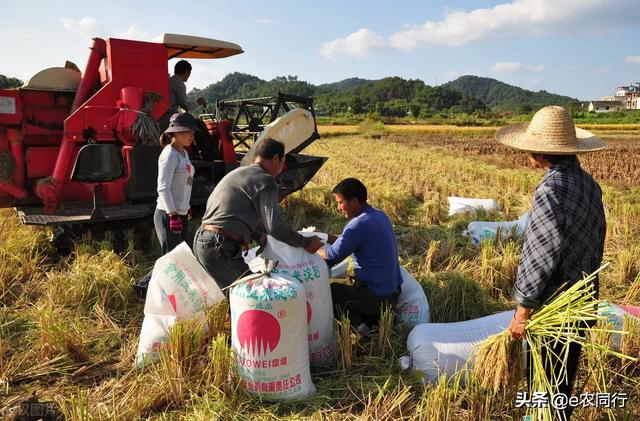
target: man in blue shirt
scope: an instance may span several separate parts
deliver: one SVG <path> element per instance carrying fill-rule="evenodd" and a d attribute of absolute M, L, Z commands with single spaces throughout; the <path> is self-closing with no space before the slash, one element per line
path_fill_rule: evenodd
<path fill-rule="evenodd" d="M 362 182 L 354 178 L 347 178 L 334 187 L 332 191 L 338 204 L 338 208 L 349 220 L 340 236 L 330 235 L 328 241 L 331 245 L 318 250 L 318 254 L 326 260 L 329 266 L 333 266 L 353 254 L 355 266 L 355 282 L 353 286 L 338 284 L 331 284 L 331 289 L 335 316 L 339 317 L 341 313 L 346 313 L 354 327 L 361 333 L 368 331 L 368 326 L 379 322 L 381 307 L 387 305 L 393 306 L 397 302 L 402 282 L 402 277 L 398 260 L 398 246 L 391 222 L 384 212 L 367 204 L 367 190 Z"/>

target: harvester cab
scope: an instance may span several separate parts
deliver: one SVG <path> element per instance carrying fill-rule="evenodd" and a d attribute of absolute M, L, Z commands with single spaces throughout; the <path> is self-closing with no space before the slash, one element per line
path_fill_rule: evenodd
<path fill-rule="evenodd" d="M 137 226 L 143 221 L 150 222 L 156 202 L 157 162 L 161 150 L 157 122 L 168 110 L 168 60 L 174 58 L 222 58 L 244 53 L 240 45 L 212 39 L 164 33 L 157 42 L 94 38 L 84 73 L 69 63 L 66 67 L 45 69 L 33 77 L 25 87 L 0 90 L 0 207 L 15 207 L 22 223 L 67 228 L 85 228 L 108 230 Z M 277 95 L 283 99 L 274 111 L 251 124 L 253 140 L 249 142 L 240 118 L 228 117 L 220 108 L 202 116 L 191 155 L 195 173 L 191 204 L 194 209 L 203 206 L 218 181 L 230 170 L 243 163 L 243 159 L 260 140 L 260 132 L 271 133 L 271 137 L 281 136 L 287 145 L 286 167 L 281 179 L 281 197 L 301 189 L 325 162 L 324 158 L 299 155 L 300 150 L 318 138 L 312 99 Z M 275 106 L 262 104 L 262 108 Z"/>

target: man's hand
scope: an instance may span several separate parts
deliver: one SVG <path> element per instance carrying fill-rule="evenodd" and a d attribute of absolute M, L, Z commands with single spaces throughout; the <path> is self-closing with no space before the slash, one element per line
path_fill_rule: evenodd
<path fill-rule="evenodd" d="M 510 325 L 508 329 L 513 339 L 518 339 L 523 340 L 526 336 L 526 327 L 530 314 L 532 310 L 524 307 L 518 306 L 511 321 Z"/>
<path fill-rule="evenodd" d="M 322 259 L 327 260 L 327 253 L 325 248 L 324 247 L 320 247 L 316 252 Z"/>
<path fill-rule="evenodd" d="M 314 253 L 323 246 L 323 242 L 322 241 L 319 237 L 315 236 L 312 236 L 307 238 L 311 239 L 310 240 L 309 244 L 305 247 L 303 249 L 309 253 Z"/>
<path fill-rule="evenodd" d="M 256 252 L 256 255 L 260 255 L 264 250 L 266 246 L 267 242 L 267 234 L 263 233 L 262 233 L 258 241 L 259 247 Z"/>
<path fill-rule="evenodd" d="M 338 236 L 336 235 L 331 234 L 327 234 L 328 236 L 328 240 L 326 241 L 330 244 L 332 244 L 337 240 Z"/>

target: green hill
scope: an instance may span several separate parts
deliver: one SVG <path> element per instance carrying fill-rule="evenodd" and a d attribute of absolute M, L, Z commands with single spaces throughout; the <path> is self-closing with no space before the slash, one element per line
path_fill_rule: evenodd
<path fill-rule="evenodd" d="M 516 87 L 494 79 L 468 75 L 447 83 L 442 86 L 479 99 L 489 108 L 495 111 L 503 112 L 507 111 L 530 112 L 548 105 L 560 105 L 565 106 L 570 103 L 579 101 L 574 98 L 553 94 L 543 90 L 535 92 Z"/>
<path fill-rule="evenodd" d="M 297 76 L 281 76 L 267 81 L 251 75 L 237 72 L 228 75 L 220 81 L 199 90 L 192 90 L 189 94 L 190 100 L 195 104 L 196 98 L 202 96 L 211 104 L 220 99 L 235 99 L 277 95 L 281 92 L 304 96 L 314 96 L 316 108 L 319 115 L 332 116 L 345 113 L 354 114 L 375 114 L 387 117 L 428 117 L 440 113 L 469 113 L 485 111 L 527 113 L 547 105 L 566 105 L 577 100 L 573 98 L 549 93 L 545 91 L 533 92 L 492 79 L 473 76 L 465 76 L 440 86 L 431 86 L 418 79 L 405 79 L 398 77 L 389 77 L 377 80 L 351 78 L 333 83 L 314 85 L 304 81 L 298 80 Z"/>

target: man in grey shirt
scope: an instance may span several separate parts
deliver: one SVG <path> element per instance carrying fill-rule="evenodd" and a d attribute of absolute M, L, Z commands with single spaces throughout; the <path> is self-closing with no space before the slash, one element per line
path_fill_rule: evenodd
<path fill-rule="evenodd" d="M 263 244 L 268 234 L 283 242 L 295 247 L 301 247 L 310 253 L 315 253 L 322 245 L 322 241 L 316 236 L 306 238 L 298 233 L 282 218 L 278 202 L 279 196 L 279 187 L 274 177 L 281 173 L 284 166 L 285 150 L 282 143 L 272 139 L 265 139 L 258 145 L 257 158 L 253 164 L 235 169 L 224 177 L 217 185 L 208 200 L 201 227 L 197 230 L 194 240 L 194 254 L 222 289 L 249 271 L 241 253 L 251 237 Z"/>
<path fill-rule="evenodd" d="M 185 82 L 189 79 L 191 73 L 192 67 L 186 60 L 179 60 L 174 67 L 174 75 L 169 78 L 169 103 L 170 107 L 169 110 L 171 114 L 188 111 L 188 101 Z"/>

